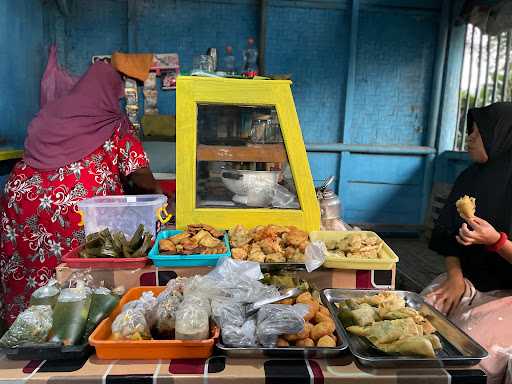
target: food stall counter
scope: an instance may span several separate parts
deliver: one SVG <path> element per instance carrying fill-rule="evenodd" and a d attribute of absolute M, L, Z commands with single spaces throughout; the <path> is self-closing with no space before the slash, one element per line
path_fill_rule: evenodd
<path fill-rule="evenodd" d="M 409 383 L 450 384 L 485 383 L 486 379 L 484 372 L 476 367 L 472 369 L 390 369 L 368 370 L 359 368 L 350 356 L 333 359 L 235 359 L 222 356 L 214 356 L 208 359 L 141 361 L 110 361 L 100 360 L 93 356 L 87 360 L 69 362 L 11 361 L 0 355 L 0 382 L 47 383 L 85 383 L 89 384 L 102 383 L 199 383 L 212 382 L 220 384 L 238 382 L 242 381 L 247 384 L 258 383 L 292 383 L 296 384 L 305 383 L 321 384 L 326 383 Z"/>

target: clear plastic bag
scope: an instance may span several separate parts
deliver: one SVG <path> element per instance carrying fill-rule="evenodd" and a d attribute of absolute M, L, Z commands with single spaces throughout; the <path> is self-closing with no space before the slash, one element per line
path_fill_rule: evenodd
<path fill-rule="evenodd" d="M 207 311 L 199 305 L 188 304 L 184 301 L 181 305 L 176 315 L 176 319 L 175 338 L 178 340 L 203 340 L 208 339 L 210 330 L 209 325 L 209 315 Z"/>
<path fill-rule="evenodd" d="M 305 265 L 308 272 L 312 272 L 322 266 L 325 261 L 327 249 L 324 243 L 320 241 L 316 241 L 307 245 L 305 252 Z"/>
<path fill-rule="evenodd" d="M 242 327 L 245 321 L 246 317 L 246 304 L 232 300 L 220 299 L 215 299 L 211 302 L 213 318 L 218 325 L 224 329 L 228 325 L 236 327 Z"/>
<path fill-rule="evenodd" d="M 52 308 L 48 305 L 38 305 L 36 306 L 32 306 L 18 315 L 15 321 L 2 337 L 0 340 L 0 347 L 5 347 L 7 348 L 20 346 L 25 343 L 42 343 L 47 340 L 49 333 L 52 328 Z"/>
<path fill-rule="evenodd" d="M 158 298 L 158 303 L 156 311 L 157 322 L 156 323 L 156 329 L 157 337 L 161 339 L 172 339 L 175 331 L 176 315 L 179 308 L 182 302 L 183 298 L 182 294 L 178 291 L 176 291 L 171 294 L 167 295 L 162 299 Z"/>
<path fill-rule="evenodd" d="M 112 324 L 111 331 L 112 329 L 112 338 L 115 340 L 147 340 L 151 339 L 150 327 L 149 327 L 144 313 L 141 307 L 136 307 L 124 310 L 117 316 Z"/>
<path fill-rule="evenodd" d="M 309 306 L 302 304 L 293 305 L 269 304 L 264 306 L 258 311 L 257 318 L 257 326 L 256 333 L 259 343 L 265 347 L 275 347 L 279 335 L 288 334 L 294 334 L 303 331 L 305 325 L 304 316 L 309 312 Z"/>
<path fill-rule="evenodd" d="M 253 347 L 257 346 L 256 327 L 256 316 L 252 316 L 244 322 L 243 322 L 242 326 L 237 326 L 230 324 L 222 326 L 222 340 L 225 345 L 232 347 Z"/>
<path fill-rule="evenodd" d="M 272 207 L 286 209 L 300 209 L 300 204 L 298 203 L 297 196 L 282 185 L 276 184 L 273 190 L 272 203 Z"/>
<path fill-rule="evenodd" d="M 123 306 L 122 311 L 125 311 L 129 309 L 137 309 L 142 312 L 145 316 L 149 327 L 153 327 L 157 320 L 156 307 L 157 309 L 157 300 L 154 296 L 153 292 L 149 291 L 145 291 L 139 299 L 131 301 L 127 303 Z"/>
<path fill-rule="evenodd" d="M 49 305 L 53 308 L 57 302 L 58 297 L 60 293 L 60 288 L 59 288 L 57 280 L 54 279 L 50 279 L 47 284 L 39 288 L 32 293 L 30 300 L 30 306 L 41 305 Z"/>
<path fill-rule="evenodd" d="M 54 309 L 53 318 L 53 324 L 50 341 L 63 343 L 65 345 L 74 345 L 81 341 L 84 334 L 91 302 L 91 292 L 90 288 L 86 287 L 83 281 L 79 281 L 76 287 L 63 289 L 60 294 Z"/>

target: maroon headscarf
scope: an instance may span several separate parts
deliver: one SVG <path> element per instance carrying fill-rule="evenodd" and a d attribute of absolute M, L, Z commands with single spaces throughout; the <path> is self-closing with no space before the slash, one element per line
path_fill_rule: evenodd
<path fill-rule="evenodd" d="M 68 94 L 47 104 L 39 112 L 29 125 L 27 137 L 25 141 L 25 151 L 24 160 L 29 166 L 41 170 L 52 170 L 80 160 L 87 155 L 91 153 L 111 137 L 116 128 L 120 127 L 122 136 L 127 131 L 129 124 L 127 116 L 120 111 L 119 100 L 123 95 L 123 81 L 117 71 L 108 63 L 98 62 L 92 65 Z"/>

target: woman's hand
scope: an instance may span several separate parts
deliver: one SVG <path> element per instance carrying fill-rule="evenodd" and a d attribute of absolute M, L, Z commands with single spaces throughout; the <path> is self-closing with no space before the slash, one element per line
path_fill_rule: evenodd
<path fill-rule="evenodd" d="M 496 243 L 500 238 L 500 233 L 490 224 L 486 221 L 476 217 L 467 219 L 467 221 L 471 228 L 471 230 L 465 222 L 459 230 L 459 234 L 455 237 L 459 243 L 465 246 L 476 245 L 491 245 Z"/>
<path fill-rule="evenodd" d="M 438 310 L 444 314 L 447 315 L 458 305 L 465 291 L 465 281 L 461 274 L 460 276 L 450 276 L 436 289 L 425 296 L 426 300 L 434 306 Z"/>

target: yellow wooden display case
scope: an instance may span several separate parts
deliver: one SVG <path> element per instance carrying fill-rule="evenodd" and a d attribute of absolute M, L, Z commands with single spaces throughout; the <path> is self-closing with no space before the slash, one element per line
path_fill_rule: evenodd
<path fill-rule="evenodd" d="M 176 228 L 183 228 L 192 223 L 207 223 L 219 228 L 231 228 L 237 224 L 242 224 L 247 227 L 270 224 L 285 225 L 293 225 L 308 231 L 320 230 L 320 212 L 300 127 L 292 95 L 290 81 L 226 79 L 222 78 L 184 77 L 178 77 L 177 85 L 176 120 L 176 184 Z M 220 164 L 260 164 L 264 163 L 267 171 L 274 166 L 288 165 L 293 179 L 298 209 L 242 206 L 238 203 L 228 207 L 218 206 L 206 207 L 204 203 L 198 204 L 198 173 L 199 163 L 216 162 Z M 199 139 L 198 112 L 209 108 L 213 110 L 218 107 L 247 109 L 251 108 L 267 108 L 277 113 L 278 123 L 283 143 L 267 143 L 234 145 L 204 142 Z"/>

